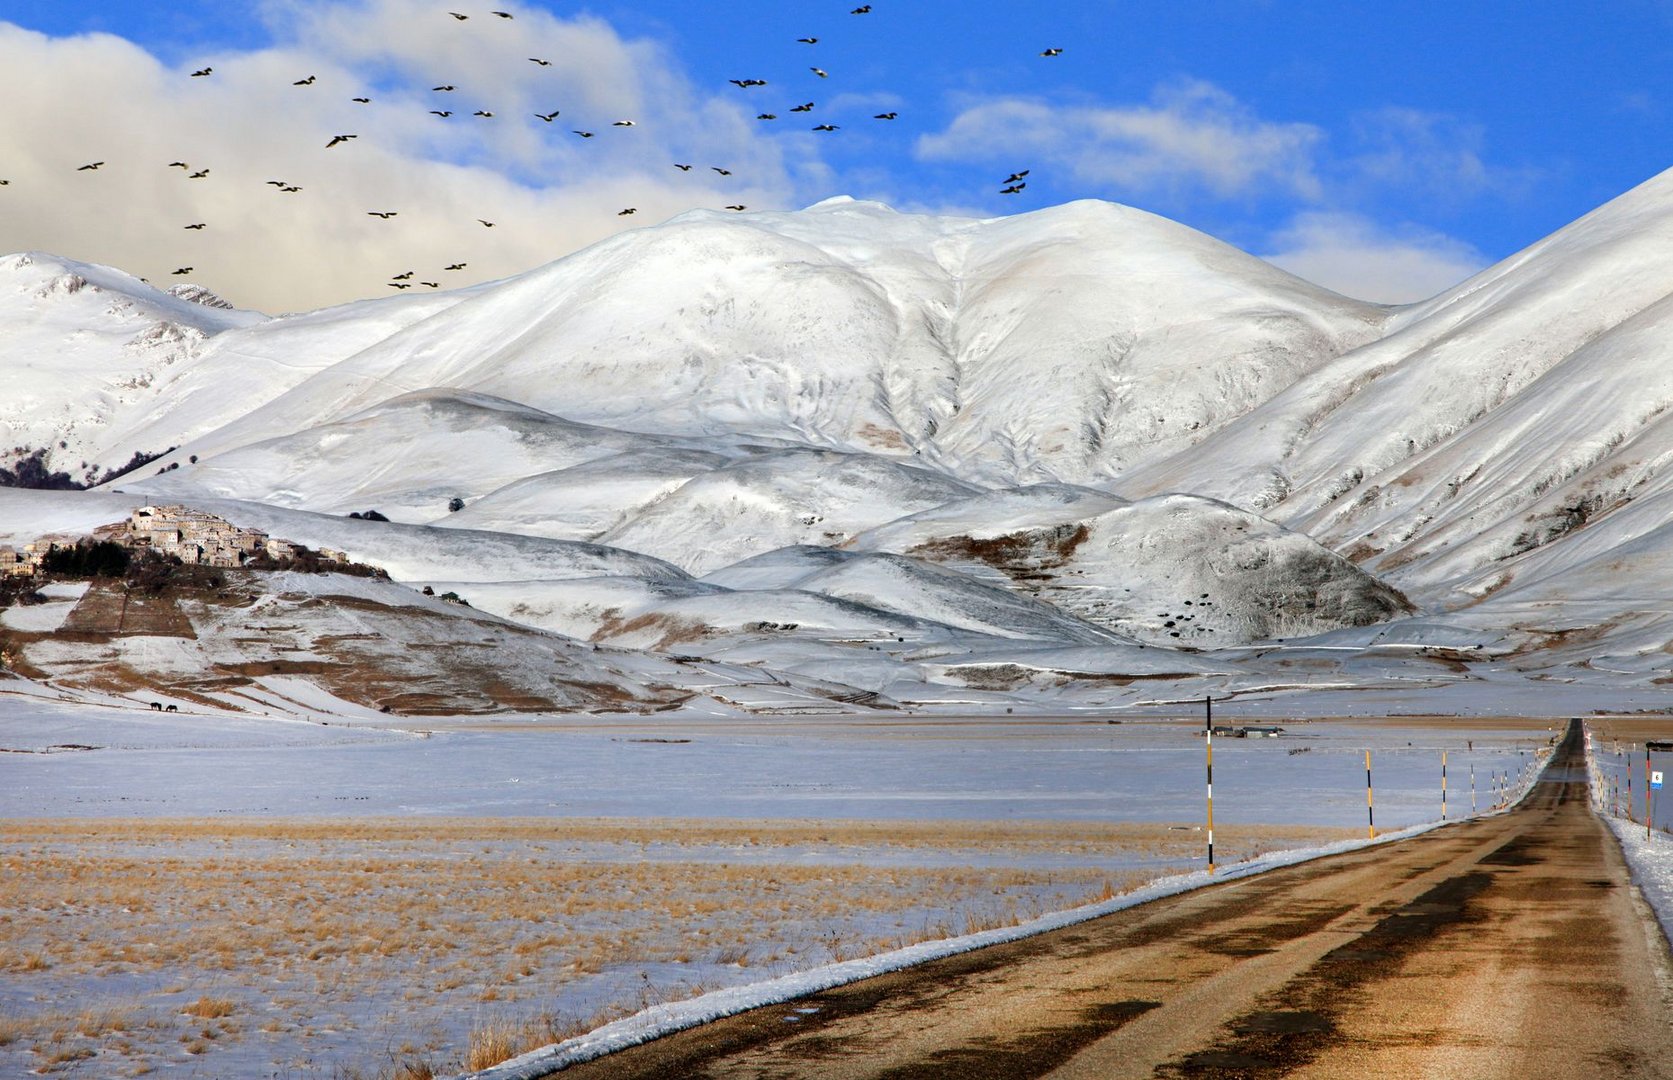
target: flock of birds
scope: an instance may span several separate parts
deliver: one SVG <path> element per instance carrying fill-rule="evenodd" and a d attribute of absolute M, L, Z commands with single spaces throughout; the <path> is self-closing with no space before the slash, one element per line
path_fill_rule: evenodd
<path fill-rule="evenodd" d="M 411 289 L 415 284 L 440 289 L 441 280 L 414 280 L 416 271 L 408 270 L 391 276 L 386 285 L 397 290 Z M 1026 189 L 1029 168 L 1014 171 L 999 184 L 999 195 L 1018 195 Z M 210 176 L 210 168 L 196 168 L 184 161 L 172 161 L 167 167 L 185 170 L 188 180 L 204 180 Z M 729 79 L 730 84 L 746 92 L 770 85 L 768 80 L 759 78 Z M 283 195 L 301 194 L 303 187 L 283 179 L 265 181 Z M 330 151 L 361 137 L 356 133 L 333 134 L 323 148 Z M 806 101 L 787 108 L 789 114 L 810 114 L 818 108 L 818 101 Z M 379 209 L 365 211 L 368 216 L 388 221 L 399 216 L 399 210 Z M 548 125 L 557 121 L 562 111 L 554 108 L 548 113 L 534 112 L 534 118 Z M 813 133 L 830 134 L 841 130 L 840 124 L 824 122 L 811 126 Z M 429 114 L 445 121 L 464 111 L 448 108 L 429 109 Z M 207 65 L 190 72 L 190 79 L 213 78 L 215 68 Z M 459 87 L 444 82 L 430 88 L 433 95 L 454 93 Z M 96 172 L 107 164 L 102 160 L 79 165 L 77 172 Z M 875 113 L 871 119 L 886 122 L 898 120 L 898 110 Z M 576 127 L 571 134 L 585 141 L 595 138 L 599 132 Z M 293 81 L 295 87 L 313 87 L 318 79 L 314 73 Z M 471 112 L 472 119 L 493 120 L 496 114 L 484 107 Z M 778 113 L 763 110 L 754 117 L 762 123 L 780 120 Z M 623 118 L 610 123 L 611 128 L 632 129 L 637 121 Z M 444 272 L 460 272 L 468 267 L 465 261 L 455 261 L 442 268 Z M 209 222 L 193 222 L 183 226 L 185 231 L 201 232 L 209 227 Z M 445 13 L 460 24 L 473 18 L 469 13 L 450 11 Z M 529 56 L 528 61 L 543 68 L 553 66 L 553 59 Z M 866 4 L 851 9 L 850 16 L 871 15 L 872 5 Z M 796 38 L 797 45 L 816 46 L 820 40 L 816 35 Z M 829 79 L 830 73 L 815 64 L 808 68 L 817 79 Z M 511 11 L 495 10 L 487 15 L 509 21 L 516 17 Z M 196 267 L 184 264 L 171 272 L 174 277 L 191 274 Z M 692 162 L 675 162 L 672 167 L 687 174 L 696 167 Z M 721 177 L 732 177 L 733 171 L 722 166 L 707 167 Z M 637 214 L 637 206 L 626 206 L 616 212 L 619 218 Z M 1043 58 L 1060 56 L 1064 49 L 1053 47 L 1039 53 Z M 749 209 L 743 202 L 725 205 L 725 209 L 739 213 Z M 484 228 L 494 228 L 497 222 L 480 218 L 475 220 Z M 356 104 L 371 104 L 371 97 L 357 96 L 350 99 Z M 0 177 L 0 186 L 7 186 L 11 181 Z"/>

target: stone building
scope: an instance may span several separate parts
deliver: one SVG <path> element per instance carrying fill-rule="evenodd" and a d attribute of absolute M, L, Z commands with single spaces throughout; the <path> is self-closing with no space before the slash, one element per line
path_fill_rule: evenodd
<path fill-rule="evenodd" d="M 276 541 L 263 531 L 238 527 L 218 517 L 182 506 L 142 506 L 131 513 L 127 526 L 127 535 L 130 546 L 149 549 L 164 555 L 178 558 L 185 563 L 235 569 L 257 554 L 273 554 L 274 549 L 292 554 L 295 548 L 286 541 Z"/>

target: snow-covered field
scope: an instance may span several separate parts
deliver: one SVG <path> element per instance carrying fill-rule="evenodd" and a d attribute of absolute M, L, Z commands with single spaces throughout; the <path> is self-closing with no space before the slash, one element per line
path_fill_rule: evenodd
<path fill-rule="evenodd" d="M 0 968 L 0 1008 L 13 1039 L 0 1050 L 0 1072 L 64 1057 L 62 1065 L 118 1074 L 149 1064 L 177 1075 L 392 1076 L 402 1061 L 460 1067 L 472 1031 L 500 1026 L 526 1042 L 551 1042 L 640 1009 L 982 930 L 1002 931 L 1046 913 L 1119 899 L 1153 879 L 1202 871 L 1203 743 L 1193 714 L 1109 717 L 539 717 L 521 721 L 430 718 L 423 734 L 334 713 L 313 723 L 53 701 L 37 692 L 0 695 L 0 854 L 12 882 Z M 1449 752 L 1451 818 L 1470 813 L 1470 769 L 1483 813 L 1528 774 L 1555 724 L 1415 719 L 1406 721 L 1290 720 L 1281 739 L 1216 739 L 1216 850 L 1222 864 L 1364 836 L 1364 751 L 1372 751 L 1379 831 L 1440 818 L 1440 751 Z"/>

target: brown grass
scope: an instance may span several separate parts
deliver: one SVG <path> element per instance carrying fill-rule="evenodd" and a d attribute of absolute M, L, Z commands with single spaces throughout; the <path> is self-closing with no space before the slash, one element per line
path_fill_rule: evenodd
<path fill-rule="evenodd" d="M 217 1019 L 231 1015 L 236 1004 L 228 998 L 211 997 L 206 995 L 200 997 L 181 1010 L 184 1014 L 202 1019 Z"/>
<path fill-rule="evenodd" d="M 516 1026 L 508 1020 L 495 1019 L 480 1024 L 470 1032 L 465 1060 L 466 1069 L 475 1071 L 488 1068 L 518 1056 L 520 1043 Z"/>
<path fill-rule="evenodd" d="M 386 1011 L 387 1045 L 380 1080 L 526 1050 L 566 1038 L 658 1001 L 681 999 L 737 978 L 756 978 L 975 930 L 1013 925 L 1046 911 L 1111 897 L 1200 858 L 1201 835 L 1185 827 L 1065 822 L 964 822 L 341 819 L 333 820 L 9 821 L 0 830 L 0 972 L 21 973 L 48 994 L 110 976 L 152 978 L 165 988 L 147 997 L 71 1014 L 36 1013 L 0 1021 L 0 1047 L 21 1043 L 53 1053 L 90 1049 L 134 1067 L 203 1054 L 211 1074 L 222 1046 L 256 1044 L 282 1057 L 356 1046 L 373 1062 L 381 1035 L 354 1030 L 371 1012 Z M 1229 859 L 1261 848 L 1336 839 L 1338 830 L 1225 828 L 1217 838 Z M 536 1007 L 570 995 L 608 1003 L 592 1016 L 566 1017 Z M 474 1034 L 466 1026 L 489 1000 L 508 1013 Z M 1108 861 L 1143 855 L 1150 870 L 1112 873 Z M 414 1038 L 419 1017 L 438 1017 L 443 1025 Z M 0 1049 L 0 1074 L 16 1059 Z"/>

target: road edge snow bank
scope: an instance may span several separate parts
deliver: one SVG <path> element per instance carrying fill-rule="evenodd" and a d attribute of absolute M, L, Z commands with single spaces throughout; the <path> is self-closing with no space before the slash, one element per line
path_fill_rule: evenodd
<path fill-rule="evenodd" d="M 1673 837 L 1655 830 L 1648 830 L 1640 823 L 1609 813 L 1598 795 L 1600 770 L 1594 756 L 1589 730 L 1585 745 L 1587 773 L 1590 782 L 1592 811 L 1610 828 L 1616 839 L 1628 868 L 1632 882 L 1651 910 L 1669 944 L 1673 949 Z"/>
<path fill-rule="evenodd" d="M 841 962 L 756 983 L 722 989 L 682 1001 L 656 1005 L 582 1035 L 529 1052 L 486 1069 L 457 1075 L 446 1080 L 539 1080 L 570 1066 L 580 1064 L 706 1023 L 924 963 L 1061 929 L 1182 893 L 1332 856 L 1407 839 L 1474 818 L 1429 822 L 1365 839 L 1267 854 L 1248 861 L 1220 868 L 1212 876 L 1205 870 L 1162 878 L 1123 896 L 1046 915 L 1014 926 L 919 944 L 865 958 Z M 1479 819 L 1510 812 L 1525 800 L 1544 773 L 1555 746 L 1537 748 L 1533 767 L 1527 770 L 1507 807 L 1474 815 Z"/>

